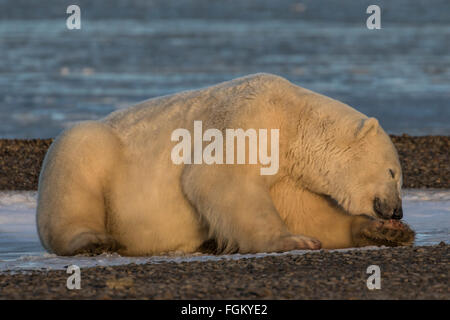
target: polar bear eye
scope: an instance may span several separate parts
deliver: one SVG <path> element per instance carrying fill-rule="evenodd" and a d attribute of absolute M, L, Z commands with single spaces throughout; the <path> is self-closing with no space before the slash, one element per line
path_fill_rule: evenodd
<path fill-rule="evenodd" d="M 389 172 L 392 178 L 395 178 L 395 174 L 393 170 L 391 169 L 389 169 Z"/>

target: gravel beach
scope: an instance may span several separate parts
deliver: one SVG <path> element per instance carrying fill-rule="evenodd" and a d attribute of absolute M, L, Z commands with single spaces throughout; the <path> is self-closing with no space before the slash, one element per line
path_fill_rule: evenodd
<path fill-rule="evenodd" d="M 404 247 L 376 250 L 352 250 L 344 252 L 330 252 L 322 250 L 301 255 L 272 256 L 260 258 L 198 262 L 169 263 L 90 268 L 81 270 L 81 290 L 68 290 L 65 285 L 69 275 L 64 271 L 35 271 L 28 274 L 0 275 L 0 299 L 449 299 L 449 270 L 450 246 L 443 243 L 436 246 L 420 247 Z M 381 272 L 381 290 L 368 290 L 366 283 L 369 276 L 366 272 L 369 265 L 379 265 Z"/>

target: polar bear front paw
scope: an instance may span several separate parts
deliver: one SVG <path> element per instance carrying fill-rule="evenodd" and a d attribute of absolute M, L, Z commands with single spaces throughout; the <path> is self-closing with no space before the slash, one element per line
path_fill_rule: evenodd
<path fill-rule="evenodd" d="M 355 236 L 359 246 L 375 245 L 379 246 L 384 245 L 389 247 L 410 245 L 414 242 L 415 232 L 406 224 L 397 220 L 371 220 L 361 226 L 359 233 Z"/>

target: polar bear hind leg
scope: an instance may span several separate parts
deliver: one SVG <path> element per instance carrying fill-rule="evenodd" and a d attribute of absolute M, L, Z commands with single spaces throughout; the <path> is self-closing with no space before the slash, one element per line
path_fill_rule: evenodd
<path fill-rule="evenodd" d="M 118 138 L 107 125 L 97 122 L 83 122 L 62 133 L 53 143 L 46 156 L 39 180 L 39 191 L 37 213 L 37 222 L 38 232 L 42 243 L 46 249 L 59 255 L 96 254 L 106 251 L 116 251 L 120 247 L 108 233 L 108 201 L 107 196 L 111 189 L 111 182 L 114 177 L 114 172 L 120 164 L 121 144 Z"/>

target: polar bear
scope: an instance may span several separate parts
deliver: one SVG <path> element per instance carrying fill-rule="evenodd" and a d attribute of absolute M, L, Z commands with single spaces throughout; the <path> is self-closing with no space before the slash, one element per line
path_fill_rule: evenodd
<path fill-rule="evenodd" d="M 93 254 L 111 250 L 127 256 L 157 255 L 173 251 L 191 253 L 213 246 L 216 253 L 280 252 L 298 249 L 342 248 L 372 245 L 410 245 L 414 239 L 414 231 L 398 220 L 402 218 L 401 197 L 402 172 L 395 147 L 376 119 L 368 117 L 345 104 L 293 84 L 281 77 L 268 74 L 255 74 L 202 89 L 151 99 L 129 108 L 117 111 L 98 121 L 82 122 L 63 132 L 52 144 L 45 158 L 39 180 L 37 216 L 38 232 L 43 246 L 49 251 L 60 255 Z M 279 130 L 279 168 L 274 175 L 260 175 L 261 164 L 175 164 L 170 160 L 174 143 L 170 136 L 178 128 L 192 129 L 194 121 L 201 121 L 205 129 L 214 128 L 224 132 L 226 128 L 262 128 Z"/>

